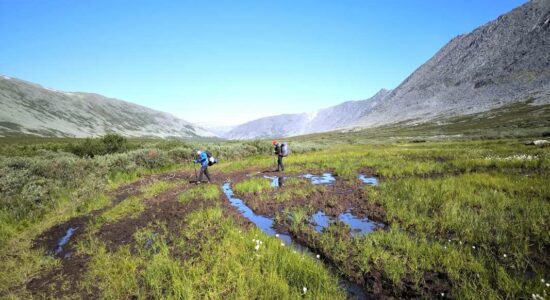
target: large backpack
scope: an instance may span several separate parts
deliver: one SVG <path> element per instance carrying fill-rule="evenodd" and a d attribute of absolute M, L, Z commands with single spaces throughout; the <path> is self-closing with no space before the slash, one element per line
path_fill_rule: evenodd
<path fill-rule="evenodd" d="M 290 149 L 287 143 L 282 143 L 280 147 L 280 155 L 284 157 L 287 157 L 290 153 Z"/>
<path fill-rule="evenodd" d="M 218 162 L 216 158 L 214 158 L 211 152 L 207 151 L 204 152 L 206 153 L 208 160 L 208 165 L 211 166 L 217 163 Z"/>

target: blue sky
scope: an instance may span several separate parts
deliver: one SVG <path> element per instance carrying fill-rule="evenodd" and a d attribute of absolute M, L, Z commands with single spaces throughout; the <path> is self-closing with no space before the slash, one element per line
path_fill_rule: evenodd
<path fill-rule="evenodd" d="M 468 32 L 526 2 L 522 0 L 420 0 L 262 1 L 148 1 L 0 0 L 0 74 L 20 78 L 60 90 L 93 92 L 125 100 L 168 112 L 189 121 L 216 124 L 234 124 L 269 115 L 310 111 L 344 102 L 368 98 L 381 88 L 394 88 L 454 36 Z"/>

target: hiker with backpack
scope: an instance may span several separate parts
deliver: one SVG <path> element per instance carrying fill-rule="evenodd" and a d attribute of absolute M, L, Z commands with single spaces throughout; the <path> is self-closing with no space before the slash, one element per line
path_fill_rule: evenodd
<path fill-rule="evenodd" d="M 290 150 L 287 143 L 283 143 L 279 144 L 276 140 L 273 140 L 272 143 L 274 146 L 274 152 L 276 156 L 277 154 L 277 171 L 284 171 L 283 158 L 289 155 Z"/>
<path fill-rule="evenodd" d="M 197 157 L 194 161 L 195 163 L 199 163 L 201 164 L 201 168 L 199 177 L 196 183 L 201 183 L 204 175 L 207 177 L 209 184 L 211 180 L 208 170 L 208 166 L 210 166 L 216 163 L 218 161 L 212 156 L 211 152 L 198 150 L 196 151 Z"/>

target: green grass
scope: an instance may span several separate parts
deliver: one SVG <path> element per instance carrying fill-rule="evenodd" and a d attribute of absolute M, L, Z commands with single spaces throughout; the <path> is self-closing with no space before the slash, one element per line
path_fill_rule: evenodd
<path fill-rule="evenodd" d="M 288 178 L 284 180 L 283 188 L 275 188 L 271 187 L 270 179 L 262 178 L 250 178 L 236 184 L 234 189 L 237 194 L 246 196 L 251 201 L 257 202 L 268 201 L 272 199 L 279 203 L 287 202 L 293 200 L 300 199 L 304 199 L 315 191 L 325 187 L 311 185 L 308 180 L 300 178 Z M 248 203 L 254 209 L 255 207 L 255 203 Z"/>
<path fill-rule="evenodd" d="M 183 166 L 179 164 L 170 165 L 158 168 L 152 169 L 141 169 L 130 172 L 114 172 L 109 174 L 109 181 L 108 179 L 110 189 L 114 189 L 124 184 L 135 181 L 142 177 L 146 175 L 158 174 L 159 173 L 169 172 L 182 170 L 190 167 L 187 166 Z"/>
<path fill-rule="evenodd" d="M 145 208 L 142 197 L 131 196 L 105 212 L 100 217 L 106 222 L 113 222 L 125 218 L 134 218 L 138 217 L 140 213 L 144 211 Z"/>
<path fill-rule="evenodd" d="M 285 181 L 284 186 L 277 191 L 272 195 L 273 199 L 277 202 L 286 202 L 297 199 L 303 199 L 310 195 L 317 190 L 325 188 L 322 186 L 315 186 L 310 184 L 307 180 L 295 178 L 290 178 Z"/>
<path fill-rule="evenodd" d="M 338 224 L 332 225 L 321 235 L 314 232 L 307 224 L 307 207 L 290 212 L 291 231 L 308 235 L 316 246 L 335 261 L 348 276 L 361 276 L 375 269 L 380 271 L 398 287 L 403 280 L 411 279 L 420 287 L 426 273 L 439 272 L 447 274 L 453 287 L 453 298 L 513 298 L 524 297 L 532 293 L 544 295 L 545 285 L 539 280 L 550 277 L 545 250 L 550 243 L 550 231 L 549 176 L 550 148 L 528 147 L 515 140 L 483 142 L 449 142 L 363 146 L 342 146 L 335 149 L 306 155 L 295 155 L 295 168 L 310 169 L 346 165 L 352 175 L 364 170 L 371 170 L 383 177 L 379 187 L 365 187 L 365 194 L 369 201 L 379 203 L 386 211 L 391 230 L 373 233 L 363 238 L 349 239 L 346 230 Z M 533 279 L 525 279 L 524 274 L 532 271 L 535 275 Z"/>
<path fill-rule="evenodd" d="M 139 190 L 143 193 L 143 198 L 148 198 L 155 197 L 173 188 L 187 184 L 186 182 L 175 182 L 159 181 L 143 187 Z"/>
<path fill-rule="evenodd" d="M 311 299 L 341 299 L 345 296 L 338 287 L 336 278 L 332 277 L 320 262 L 314 258 L 304 254 L 296 253 L 288 247 L 283 247 L 278 239 L 264 236 L 259 230 L 244 231 L 226 218 L 220 208 L 214 207 L 196 211 L 184 220 L 187 229 L 182 237 L 170 237 L 176 239 L 169 246 L 166 241 L 169 235 L 161 225 L 153 225 L 135 234 L 134 238 L 138 246 L 137 253 L 133 254 L 127 246 L 112 253 L 107 252 L 100 241 L 90 241 L 90 244 L 81 244 L 81 250 L 93 256 L 83 287 L 89 289 L 97 286 L 101 292 L 101 297 L 107 299 L 136 298 L 180 298 L 227 298 L 232 299 L 255 298 L 279 298 L 284 299 L 305 297 Z M 193 259 L 183 259 L 176 257 L 174 253 L 194 254 Z M 256 239 L 263 241 L 256 251 Z M 303 292 L 303 287 L 307 287 L 307 293 Z M 206 232 L 209 239 L 204 238 Z M 189 237 L 193 243 L 187 242 Z"/>
<path fill-rule="evenodd" d="M 0 294 L 3 298 L 4 293 L 26 281 L 35 274 L 49 270 L 59 265 L 59 261 L 48 255 L 44 255 L 44 249 L 33 249 L 33 239 L 37 237 L 43 231 L 53 226 L 76 216 L 86 214 L 92 211 L 106 206 L 111 202 L 110 198 L 104 195 L 99 195 L 81 203 L 71 201 L 68 196 L 64 195 L 59 202 L 60 209 L 48 213 L 39 221 L 29 224 L 21 224 L 21 227 L 14 226 L 12 222 L 7 222 L 2 224 L 2 231 L 11 229 L 10 238 L 0 246 L 0 259 L 4 262 L 0 264 Z M 14 298 L 28 298 L 25 290 L 18 289 L 7 294 Z"/>
<path fill-rule="evenodd" d="M 359 173 L 374 173 L 380 177 L 380 186 L 363 188 L 365 199 L 381 206 L 386 212 L 389 229 L 372 233 L 364 237 L 351 238 L 344 225 L 335 223 L 319 234 L 306 224 L 312 209 L 307 205 L 288 209 L 279 219 L 289 216 L 291 232 L 309 236 L 308 241 L 350 278 L 364 278 L 377 271 L 397 292 L 408 279 L 415 284 L 420 294 L 427 274 L 439 272 L 448 276 L 452 288 L 451 297 L 469 299 L 529 298 L 532 293 L 548 296 L 541 279 L 550 279 L 547 255 L 550 227 L 550 147 L 525 146 L 522 139 L 428 141 L 438 131 L 436 126 L 425 134 L 427 142 L 414 143 L 420 132 L 420 126 L 398 133 L 399 141 L 389 140 L 396 132 L 382 127 L 379 132 L 382 138 L 370 140 L 376 132 L 316 135 L 289 140 L 309 150 L 295 152 L 284 161 L 288 172 L 310 173 L 333 172 L 342 180 L 353 183 Z M 165 224 L 152 224 L 133 235 L 133 244 L 111 251 L 94 234 L 101 222 L 89 227 L 75 254 L 89 254 L 86 272 L 76 288 L 101 292 L 100 298 L 272 298 L 343 298 L 335 279 L 321 262 L 306 255 L 296 253 L 255 229 L 247 230 L 238 225 L 218 207 L 200 208 L 183 218 L 178 230 L 165 228 Z M 0 211 L 0 260 L 0 297 L 30 298 L 24 284 L 29 280 L 59 266 L 62 262 L 32 248 L 32 240 L 43 231 L 69 219 L 110 205 L 109 190 L 153 172 L 191 168 L 172 163 L 154 170 L 130 168 L 126 171 L 110 172 L 107 165 L 80 159 L 66 158 L 81 173 L 95 173 L 93 182 L 84 177 L 60 189 L 51 205 L 42 207 L 44 214 L 18 219 L 3 207 Z M 212 207 L 221 198 L 218 185 L 189 186 L 185 183 L 160 181 L 142 188 L 143 195 L 132 197 L 105 211 L 99 219 L 113 221 L 139 217 L 144 200 L 178 187 L 183 190 L 178 199 L 184 206 L 199 200 Z M 235 171 L 261 171 L 273 167 L 273 157 L 263 152 L 262 142 L 249 143 L 243 151 L 249 154 L 238 154 L 244 143 L 210 144 L 236 160 L 225 160 L 211 169 L 226 175 Z M 251 178 L 234 185 L 235 192 L 291 204 L 294 199 L 305 198 L 317 188 L 302 180 L 286 180 L 284 188 L 272 189 L 267 178 Z M 34 158 L 28 170 L 46 178 L 70 178 L 74 172 L 61 173 L 61 168 L 47 168 L 50 156 Z M 14 161 L 7 170 L 17 173 L 29 162 Z M 523 107 L 524 112 L 541 113 L 540 108 Z M 264 241 L 258 252 L 252 239 Z M 480 117 L 471 117 L 468 122 L 487 122 Z M 513 114 L 502 111 L 501 117 L 513 119 Z M 32 143 L 27 145 L 29 151 L 37 151 Z M 105 188 L 99 178 L 110 184 Z M 309 291 L 301 296 L 304 285 Z M 523 134 L 523 128 L 512 134 Z"/>
<path fill-rule="evenodd" d="M 249 193 L 258 194 L 264 191 L 269 190 L 271 189 L 271 185 L 269 180 L 265 178 L 252 178 L 245 180 L 236 184 L 234 188 L 234 191 L 238 193 Z"/>
<path fill-rule="evenodd" d="M 185 203 L 191 201 L 204 201 L 215 200 L 219 199 L 220 193 L 219 187 L 215 185 L 210 184 L 206 185 L 199 185 L 191 188 L 179 194 L 178 199 L 180 202 Z"/>

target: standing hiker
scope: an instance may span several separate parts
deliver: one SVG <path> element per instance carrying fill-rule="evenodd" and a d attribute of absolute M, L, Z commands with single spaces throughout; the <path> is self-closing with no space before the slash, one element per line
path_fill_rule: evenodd
<path fill-rule="evenodd" d="M 273 140 L 272 143 L 274 146 L 274 152 L 276 156 L 277 154 L 277 171 L 284 171 L 283 158 L 284 157 L 286 157 L 289 153 L 289 148 L 287 144 L 288 143 L 283 143 L 279 144 L 276 140 Z"/>
<path fill-rule="evenodd" d="M 196 163 L 200 163 L 201 165 L 200 174 L 197 183 L 201 183 L 202 182 L 203 174 L 207 176 L 208 182 L 211 182 L 211 178 L 210 178 L 208 170 L 208 166 L 211 165 L 210 158 L 207 151 L 196 150 L 197 158 L 193 161 Z"/>

